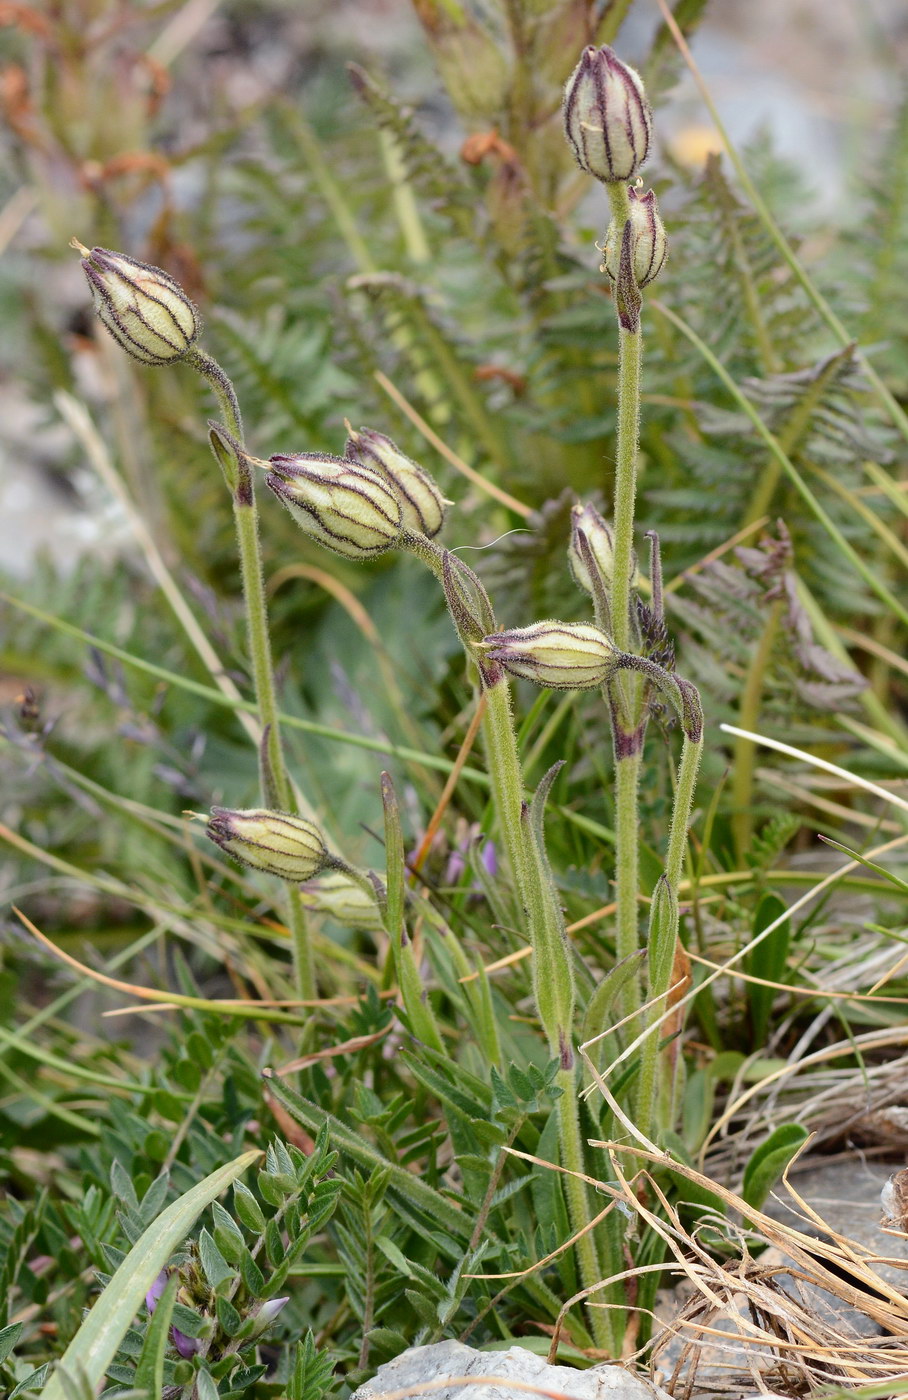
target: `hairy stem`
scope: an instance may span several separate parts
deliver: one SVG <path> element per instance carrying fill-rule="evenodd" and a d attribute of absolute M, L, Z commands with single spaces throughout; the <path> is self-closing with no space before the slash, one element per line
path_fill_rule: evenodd
<path fill-rule="evenodd" d="M 667 1053 L 659 1054 L 660 1031 L 657 1027 L 665 1009 L 665 998 L 671 986 L 679 931 L 678 896 L 690 819 L 703 745 L 702 736 L 696 739 L 685 736 L 677 776 L 666 858 L 665 877 L 669 888 L 668 917 L 665 925 L 651 922 L 650 937 L 648 999 L 654 1001 L 647 1014 L 647 1022 L 650 1032 L 643 1044 L 637 1092 L 635 1122 L 641 1133 L 648 1138 L 660 1104 L 671 1103 L 672 1047 Z"/>
<path fill-rule="evenodd" d="M 628 330 L 619 325 L 618 411 L 613 516 L 614 520 L 614 563 L 611 593 L 611 606 L 614 642 L 621 651 L 629 650 L 630 634 L 630 592 L 633 563 L 633 544 L 640 406 L 640 380 L 642 356 L 642 330 Z M 608 190 L 614 218 L 621 228 L 630 214 L 627 190 L 623 182 L 609 185 Z"/>
<path fill-rule="evenodd" d="M 585 1166 L 575 1070 L 561 1070 L 557 1081 L 563 1092 L 558 1101 L 561 1164 L 568 1173 L 584 1173 Z M 595 1341 L 613 1357 L 619 1357 L 626 1319 L 620 1307 L 592 1307 L 588 1309 L 590 1327 Z M 576 1247 L 583 1285 L 588 1288 L 625 1268 L 620 1251 L 608 1250 L 616 1256 L 605 1261 L 606 1273 L 602 1268 L 592 1230 L 577 1240 Z M 566 1174 L 563 1178 L 571 1225 L 576 1232 L 591 1220 L 587 1183 L 579 1175 Z M 597 1293 L 597 1301 L 606 1301 L 613 1304 L 623 1300 L 623 1292 L 619 1295 L 619 1284 Z M 602 1232 L 602 1237 L 611 1243 L 613 1232 Z"/>
<path fill-rule="evenodd" d="M 626 756 L 619 756 L 616 743 L 615 780 L 615 861 L 616 919 L 616 960 L 620 962 L 636 953 L 639 946 L 639 861 L 638 792 L 642 753 L 642 735 L 640 746 Z M 640 986 L 637 974 L 627 979 L 622 994 L 622 1013 L 627 1017 L 640 1009 Z"/>
<path fill-rule="evenodd" d="M 541 828 L 542 813 L 537 814 L 538 829 L 534 829 L 531 810 L 527 808 L 507 677 L 498 667 L 479 665 L 485 702 L 482 731 L 496 817 L 533 948 L 534 984 L 538 1011 L 551 1053 L 560 1057 L 565 1091 L 558 1103 L 563 1165 L 576 1172 L 584 1170 L 584 1152 L 577 1109 L 573 1054 L 573 973 L 558 893 L 545 854 Z M 586 1183 L 578 1177 L 568 1177 L 567 1197 L 572 1228 L 580 1231 L 592 1218 Z M 426 539 L 409 534 L 402 543 L 444 583 L 444 551 Z M 608 1310 L 591 1309 L 590 1325 L 597 1344 L 616 1356 L 620 1354 L 620 1339 Z M 578 1241 L 578 1258 L 584 1287 L 591 1287 L 602 1281 L 599 1260 L 590 1233 Z M 466 640 L 464 649 L 470 662 L 478 661 Z"/>
<path fill-rule="evenodd" d="M 290 811 L 294 806 L 292 789 L 283 754 L 268 625 L 256 505 L 251 468 L 242 462 L 232 496 L 245 607 L 250 661 L 263 738 L 259 756 L 260 786 L 263 805 Z M 301 1000 L 314 1000 L 317 994 L 313 952 L 300 891 L 295 885 L 287 885 L 287 907 L 296 985 Z M 186 359 L 208 381 L 218 401 L 228 431 L 242 448 L 243 428 L 238 401 L 231 381 L 213 358 L 195 349 Z"/>
<path fill-rule="evenodd" d="M 614 504 L 613 569 L 609 601 L 615 646 L 626 654 L 631 648 L 631 587 L 634 562 L 634 527 L 639 426 L 642 332 L 638 313 L 630 329 L 621 313 L 620 283 L 615 289 L 619 324 L 619 376 Z M 615 677 L 609 691 L 615 754 L 616 898 L 617 902 L 616 949 L 619 961 L 636 953 L 639 944 L 638 911 L 639 862 L 638 791 L 645 721 L 641 713 L 642 687 L 639 677 L 626 673 Z M 612 214 L 620 230 L 630 215 L 627 187 L 622 182 L 608 185 Z M 640 1009 L 640 987 L 636 976 L 627 980 L 623 993 L 623 1011 L 626 1016 Z"/>

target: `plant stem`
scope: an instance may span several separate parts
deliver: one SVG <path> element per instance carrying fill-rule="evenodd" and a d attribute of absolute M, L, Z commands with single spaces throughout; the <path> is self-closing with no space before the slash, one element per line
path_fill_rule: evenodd
<path fill-rule="evenodd" d="M 752 808 L 756 751 L 750 741 L 739 738 L 735 741 L 732 786 L 732 815 L 731 820 L 735 849 L 739 861 L 743 861 L 749 847 L 753 830 Z M 738 727 L 754 731 L 758 726 L 765 678 L 782 614 L 783 602 L 778 599 L 771 607 L 748 669 L 740 701 Z"/>
<path fill-rule="evenodd" d="M 616 950 L 619 961 L 636 953 L 639 942 L 638 911 L 639 862 L 638 791 L 645 723 L 641 715 L 642 686 L 639 677 L 625 673 L 615 677 L 609 689 L 615 759 L 616 893 Z M 617 429 L 613 519 L 613 568 L 609 599 L 614 643 L 622 653 L 631 650 L 631 587 L 634 562 L 634 526 L 640 406 L 640 385 L 642 354 L 642 328 L 637 314 L 633 330 L 624 325 L 616 286 L 619 315 L 619 361 Z M 629 198 L 624 181 L 607 186 L 613 218 L 620 230 L 629 219 Z M 625 982 L 622 999 L 625 1016 L 640 1008 L 639 979 L 635 976 Z"/>
<path fill-rule="evenodd" d="M 677 894 L 680 887 L 682 870 L 687 841 L 690 818 L 703 747 L 703 739 L 694 740 L 684 737 L 678 773 L 669 836 L 666 861 L 666 874 L 672 890 Z"/>
<path fill-rule="evenodd" d="M 638 789 L 642 755 L 642 735 L 638 749 L 626 756 L 619 756 L 619 737 L 616 733 L 615 790 L 615 851 L 616 929 L 616 960 L 620 962 L 636 953 L 639 946 L 639 912 L 638 908 L 639 870 Z M 626 1017 L 640 1009 L 640 985 L 638 975 L 627 979 L 622 994 L 622 1012 Z"/>
<path fill-rule="evenodd" d="M 558 1101 L 561 1164 L 568 1173 L 585 1173 L 582 1131 L 580 1122 L 575 1069 L 560 1071 L 557 1082 L 564 1091 Z M 592 1307 L 588 1309 L 590 1329 L 596 1342 L 615 1358 L 620 1357 L 626 1317 L 618 1307 L 601 1308 Z M 606 1260 L 606 1271 L 604 1276 L 592 1230 L 588 1231 L 575 1243 L 584 1287 L 589 1287 L 622 1270 L 624 1265 L 620 1252 Z M 590 1221 L 591 1215 L 586 1182 L 579 1175 L 567 1174 L 563 1176 L 571 1226 L 577 1231 Z M 618 1292 L 620 1285 L 611 1285 L 608 1289 L 600 1291 L 598 1297 L 612 1303 L 621 1302 L 623 1295 Z M 606 1230 L 601 1235 L 612 1245 L 614 1232 Z"/>
<path fill-rule="evenodd" d="M 666 1078 L 671 1075 L 671 1065 L 664 1054 L 659 1053 L 660 1033 L 657 1026 L 664 1011 L 664 1001 L 672 982 L 679 929 L 678 905 L 677 899 L 687 841 L 690 817 L 703 746 L 702 736 L 694 740 L 685 736 L 677 776 L 666 858 L 665 876 L 669 889 L 670 916 L 666 928 L 651 922 L 650 933 L 648 999 L 654 1001 L 647 1012 L 647 1024 L 651 1029 L 641 1049 L 641 1061 L 636 1098 L 635 1124 L 644 1137 L 649 1137 L 659 1104 L 671 1102 L 670 1084 L 660 1081 L 660 1065 Z M 657 938 L 663 946 L 654 947 Z"/>
<path fill-rule="evenodd" d="M 536 812 L 536 830 L 524 800 L 524 785 L 510 701 L 510 688 L 504 671 L 480 666 L 485 702 L 482 729 L 491 788 L 499 828 L 527 925 L 533 952 L 535 999 L 551 1053 L 561 1058 L 560 1082 L 565 1091 L 558 1102 L 562 1163 L 570 1172 L 584 1171 L 584 1148 L 577 1109 L 573 1046 L 573 973 L 558 893 L 545 854 L 541 828 L 542 812 Z M 568 1176 L 566 1192 L 572 1228 L 580 1231 L 592 1218 L 586 1183 L 578 1176 Z M 614 1356 L 620 1355 L 620 1337 L 610 1310 L 590 1309 L 590 1327 L 597 1344 Z M 589 1232 L 577 1242 L 580 1273 L 585 1288 L 599 1284 L 602 1277 L 595 1244 Z M 427 540 L 411 535 L 402 543 L 444 582 L 444 551 Z M 463 646 L 470 662 L 477 661 L 466 640 Z"/>
<path fill-rule="evenodd" d="M 503 678 L 500 682 L 484 690 L 486 702 L 482 728 L 494 804 L 504 844 L 521 901 L 526 905 L 527 860 L 521 816 L 523 805 L 523 783 L 510 703 L 510 688 Z"/>
<path fill-rule="evenodd" d="M 483 726 L 494 801 L 519 895 L 527 917 L 534 962 L 534 988 L 551 1054 L 570 1059 L 570 1068 L 561 1068 L 558 1081 L 565 1090 L 558 1102 L 562 1164 L 571 1172 L 584 1172 L 584 1149 L 577 1106 L 572 1040 L 573 980 L 570 957 L 557 895 L 545 859 L 544 850 L 532 845 L 536 839 L 523 816 L 523 783 L 509 697 L 509 686 L 504 676 L 485 688 L 486 704 Z M 620 1355 L 621 1330 L 617 1328 L 618 1314 L 610 1310 L 590 1309 L 590 1326 L 595 1341 L 613 1356 Z M 569 1215 L 573 1229 L 580 1231 L 592 1218 L 587 1186 L 579 1176 L 565 1177 Z M 590 1287 L 601 1282 L 602 1274 L 593 1235 L 587 1232 L 576 1243 L 583 1286 Z"/>
<path fill-rule="evenodd" d="M 614 566 L 611 587 L 611 606 L 614 642 L 620 651 L 629 651 L 630 633 L 630 593 L 633 564 L 633 547 L 640 404 L 640 380 L 642 357 L 642 329 L 628 330 L 619 325 L 618 411 L 613 515 L 614 521 Z M 629 217 L 629 200 L 624 182 L 608 185 L 608 191 L 614 218 L 620 229 Z"/>
<path fill-rule="evenodd" d="M 259 757 L 260 788 L 263 805 L 291 810 L 294 804 L 292 789 L 283 754 L 268 625 L 253 477 L 248 464 L 241 461 L 237 480 L 231 491 L 247 622 L 247 634 L 254 686 L 263 736 Z M 317 995 L 313 953 L 300 891 L 295 885 L 287 885 L 288 924 L 290 928 L 296 985 L 301 1000 L 313 1000 Z M 208 381 L 216 396 L 228 431 L 242 449 L 243 429 L 238 401 L 230 379 L 212 357 L 196 349 L 186 359 Z"/>

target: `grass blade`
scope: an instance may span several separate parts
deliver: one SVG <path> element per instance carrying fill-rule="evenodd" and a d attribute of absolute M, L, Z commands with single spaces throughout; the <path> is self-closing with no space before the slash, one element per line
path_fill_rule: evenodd
<path fill-rule="evenodd" d="M 244 1153 L 211 1174 L 167 1208 L 139 1238 L 91 1310 L 67 1349 L 59 1365 L 62 1370 L 78 1373 L 80 1367 L 95 1388 L 100 1385 L 125 1333 L 142 1305 L 146 1293 L 176 1247 L 183 1241 L 202 1211 L 262 1155 L 256 1148 Z M 42 1395 L 42 1400 L 66 1400 L 65 1387 L 58 1370 L 51 1378 Z"/>

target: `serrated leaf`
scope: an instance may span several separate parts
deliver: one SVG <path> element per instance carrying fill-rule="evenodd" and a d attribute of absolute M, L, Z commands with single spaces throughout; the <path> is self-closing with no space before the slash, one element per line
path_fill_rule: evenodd
<path fill-rule="evenodd" d="M 132 1319 L 140 1309 L 146 1293 L 174 1250 L 185 1238 L 204 1208 L 260 1157 L 259 1150 L 246 1152 L 211 1174 L 169 1206 L 134 1246 L 88 1314 L 65 1353 L 61 1364 L 68 1366 L 81 1365 L 93 1386 L 100 1384 Z M 63 1389 L 54 1374 L 41 1400 L 66 1400 Z"/>

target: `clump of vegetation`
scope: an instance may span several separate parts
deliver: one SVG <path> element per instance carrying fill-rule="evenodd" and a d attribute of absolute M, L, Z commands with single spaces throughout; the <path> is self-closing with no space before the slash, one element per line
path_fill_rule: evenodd
<path fill-rule="evenodd" d="M 732 1301 L 736 1267 L 772 1235 L 760 1206 L 813 1127 L 834 1142 L 899 1092 L 886 1057 L 900 1041 L 904 724 L 904 496 L 890 469 L 908 440 L 907 416 L 803 265 L 735 151 L 691 179 L 666 161 L 655 182 L 670 228 L 640 177 L 680 30 L 666 23 L 639 75 L 610 48 L 620 17 L 585 15 L 581 57 L 567 11 L 510 4 L 492 26 L 455 6 L 420 6 L 426 37 L 467 138 L 457 165 L 434 147 L 409 111 L 360 67 L 351 76 L 371 121 L 350 124 L 329 146 L 289 103 L 272 103 L 255 135 L 267 158 L 237 159 L 232 177 L 247 246 L 229 253 L 198 228 L 192 260 L 77 246 L 103 331 L 91 353 L 115 384 L 92 414 L 58 353 L 56 406 L 128 521 L 135 547 L 119 566 L 85 560 L 68 580 L 47 563 L 6 606 L 12 625 L 3 667 L 28 687 L 9 712 L 0 752 L 13 810 L 1 832 L 17 863 L 3 951 L 9 1028 L 0 1030 L 3 1301 L 0 1366 L 9 1395 L 312 1399 L 344 1394 L 407 1346 L 456 1337 L 490 1348 L 513 1340 L 578 1364 L 648 1355 L 657 1287 L 678 1268 Z M 817 1335 L 803 1367 L 779 1366 L 778 1388 L 875 1378 L 879 1368 Z M 577 210 L 598 181 L 609 203 L 598 274 L 578 233 Z M 850 1119 L 829 1126 L 810 1075 L 824 1057 L 842 1069 Z M 85 90 L 101 37 L 69 53 L 73 91 Z M 103 985 L 134 1036 L 93 1020 Z M 892 244 L 884 241 L 862 283 L 874 304 Z M 750 1295 L 768 1318 L 777 1285 L 749 1273 Z M 27 38 L 45 59 L 72 16 Z M 759 768 L 760 744 L 786 756 L 786 767 Z M 889 1299 L 885 1325 L 901 1336 L 904 1309 Z M 13 129 L 23 156 L 35 161 L 33 131 Z M 866 900 L 856 925 L 839 890 Z M 820 865 L 817 825 L 837 857 Z M 384 168 L 369 170 L 376 127 Z"/>

